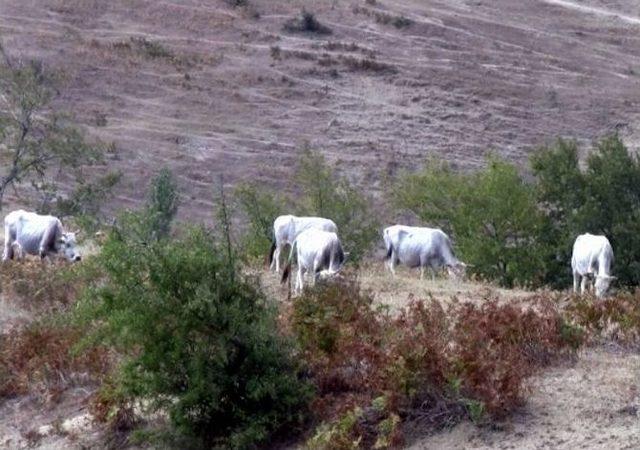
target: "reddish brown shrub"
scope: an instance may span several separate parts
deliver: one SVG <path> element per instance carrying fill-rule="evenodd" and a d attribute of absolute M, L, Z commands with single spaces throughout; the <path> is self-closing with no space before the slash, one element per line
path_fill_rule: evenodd
<path fill-rule="evenodd" d="M 640 341 L 640 289 L 632 293 L 621 293 L 613 297 L 599 299 L 589 296 L 572 296 L 564 310 L 565 319 L 584 329 L 591 340 L 608 339 L 626 345 L 637 345 Z"/>
<path fill-rule="evenodd" d="M 21 262 L 11 261 L 3 264 L 0 273 L 0 289 L 5 301 L 11 302 L 16 306 L 37 314 L 50 314 L 64 310 L 69 304 L 73 303 L 82 284 L 82 279 L 78 274 L 80 269 L 60 261 L 53 262 L 30 259 Z"/>
<path fill-rule="evenodd" d="M 360 290 L 357 282 L 348 279 L 307 290 L 294 303 L 291 319 L 292 329 L 300 342 L 318 391 L 313 410 L 317 417 L 334 424 L 333 428 L 322 425 L 313 441 L 338 436 L 352 443 L 355 438 L 365 449 L 380 439 L 380 424 L 389 424 L 392 417 L 401 417 L 406 422 L 417 421 L 432 429 L 455 422 L 465 415 L 478 420 L 485 412 L 490 417 L 501 417 L 523 402 L 526 392 L 526 379 L 542 367 L 565 355 L 572 353 L 581 342 L 578 337 L 567 338 L 566 325 L 554 303 L 542 297 L 533 297 L 523 304 L 501 303 L 495 298 L 485 297 L 478 304 L 454 302 L 446 307 L 436 300 L 414 300 L 395 317 L 373 306 L 373 298 Z M 384 409 L 372 414 L 372 401 L 384 397 Z M 394 443 L 401 442 L 394 433 L 390 434 Z M 361 411 L 353 421 L 353 411 Z"/>
<path fill-rule="evenodd" d="M 87 349 L 77 354 L 71 351 L 83 336 L 82 330 L 72 327 L 66 327 L 35 322 L 23 328 L 10 330 L 7 334 L 0 335 L 0 397 L 8 397 L 28 393 L 38 394 L 43 400 L 55 402 L 64 389 L 75 383 L 100 379 L 107 371 L 110 365 L 110 358 L 106 349 L 98 347 Z"/>

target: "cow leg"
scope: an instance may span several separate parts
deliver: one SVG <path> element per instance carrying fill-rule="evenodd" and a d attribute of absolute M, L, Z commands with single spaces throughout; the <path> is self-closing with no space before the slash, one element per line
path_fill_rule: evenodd
<path fill-rule="evenodd" d="M 394 277 L 396 275 L 395 268 L 396 262 L 396 258 L 395 251 L 394 252 L 393 250 L 390 258 L 387 264 L 389 269 Z"/>
<path fill-rule="evenodd" d="M 275 272 L 278 273 L 280 269 L 279 264 L 281 250 L 282 246 L 278 244 L 274 253 L 273 258 L 272 265 L 271 269 L 275 268 Z"/>
<path fill-rule="evenodd" d="M 588 278 L 587 276 L 583 276 L 581 282 L 581 294 L 584 294 L 588 289 L 588 285 L 587 287 L 588 282 Z"/>
<path fill-rule="evenodd" d="M 295 288 L 296 293 L 298 293 L 302 291 L 303 287 L 303 269 L 301 265 L 299 265 L 298 268 L 296 283 Z"/>
<path fill-rule="evenodd" d="M 424 266 L 421 265 L 420 268 L 420 280 L 423 280 L 424 278 L 424 273 L 425 269 Z"/>
<path fill-rule="evenodd" d="M 574 272 L 573 275 L 573 291 L 574 293 L 578 293 L 578 288 L 580 281 L 580 275 L 576 272 Z"/>
<path fill-rule="evenodd" d="M 13 245 L 11 241 L 10 231 L 6 227 L 5 229 L 5 233 L 4 248 L 2 260 L 5 261 L 12 259 L 13 259 Z"/>

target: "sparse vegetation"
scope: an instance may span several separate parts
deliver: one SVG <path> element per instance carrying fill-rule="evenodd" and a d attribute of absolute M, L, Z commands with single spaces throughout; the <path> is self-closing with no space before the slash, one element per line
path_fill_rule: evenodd
<path fill-rule="evenodd" d="M 284 31 L 292 33 L 310 33 L 322 35 L 328 35 L 332 33 L 330 28 L 320 23 L 316 18 L 314 14 L 303 9 L 299 17 L 288 19 L 283 26 Z"/>
<path fill-rule="evenodd" d="M 12 61 L 0 45 L 0 85 L 2 106 L 0 114 L 0 150 L 0 210 L 2 207 L 5 194 L 9 188 L 24 189 L 28 187 L 34 188 L 48 199 L 58 191 L 58 185 L 54 177 L 50 176 L 51 171 L 60 170 L 73 171 L 78 169 L 84 164 L 88 164 L 98 161 L 102 153 L 97 145 L 89 145 L 80 129 L 72 125 L 73 121 L 68 114 L 49 112 L 50 103 L 58 94 L 57 88 L 61 79 L 61 73 L 47 69 L 41 61 L 17 62 Z"/>
<path fill-rule="evenodd" d="M 43 203 L 38 210 L 42 213 L 51 213 L 61 218 L 73 216 L 76 223 L 88 232 L 96 232 L 108 219 L 102 212 L 104 205 L 115 187 L 122 180 L 122 172 L 117 172 L 110 172 L 103 176 L 93 181 L 87 180 L 82 176 L 77 179 L 78 186 L 66 197 L 58 195 L 55 201 Z"/>
<path fill-rule="evenodd" d="M 354 6 L 353 9 L 354 14 L 363 14 L 374 19 L 378 23 L 385 25 L 392 25 L 397 28 L 404 28 L 412 25 L 413 21 L 406 17 L 388 13 L 378 10 L 361 6 Z M 372 3 L 366 2 L 370 4 L 375 4 L 375 2 Z"/>

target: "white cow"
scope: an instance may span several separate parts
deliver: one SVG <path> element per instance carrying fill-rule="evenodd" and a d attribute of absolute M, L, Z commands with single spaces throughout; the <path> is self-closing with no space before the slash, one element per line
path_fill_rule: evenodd
<path fill-rule="evenodd" d="M 578 236 L 575 241 L 573 248 L 571 263 L 573 275 L 573 284 L 574 292 L 578 292 L 578 284 L 580 283 L 582 294 L 587 290 L 587 283 L 589 278 L 595 277 L 595 293 L 597 297 L 602 297 L 606 292 L 612 280 L 616 278 L 610 275 L 614 256 L 612 248 L 609 241 L 605 236 L 586 233 Z"/>
<path fill-rule="evenodd" d="M 398 262 L 410 267 L 420 267 L 421 279 L 423 279 L 425 267 L 430 267 L 433 279 L 436 270 L 442 267 L 446 267 L 450 276 L 458 278 L 463 276 L 467 265 L 459 260 L 454 256 L 450 239 L 442 230 L 438 229 L 422 227 L 415 227 L 400 225 L 394 225 L 384 229 L 383 236 L 387 252 L 386 256 L 389 270 L 395 275 L 395 266 Z"/>
<path fill-rule="evenodd" d="M 341 268 L 345 260 L 345 256 L 339 239 L 336 233 L 322 230 L 313 229 L 309 229 L 300 233 L 295 240 L 291 247 L 289 258 L 284 270 L 282 278 L 282 284 L 286 281 L 289 276 L 291 269 L 291 265 L 294 253 L 297 257 L 298 270 L 295 288 L 295 292 L 300 292 L 303 288 L 303 277 L 306 273 L 311 272 L 313 277 L 314 285 L 318 278 L 327 278 L 336 274 Z"/>
<path fill-rule="evenodd" d="M 22 210 L 17 210 L 8 214 L 4 220 L 4 231 L 5 235 L 3 261 L 13 259 L 15 255 L 20 258 L 25 254 L 38 255 L 42 258 L 56 254 L 64 257 L 70 261 L 81 261 L 81 255 L 76 249 L 76 233 L 64 232 L 60 220 L 54 216 L 42 215 Z"/>
<path fill-rule="evenodd" d="M 283 248 L 287 245 L 291 245 L 300 233 L 309 229 L 317 229 L 337 233 L 337 226 L 332 220 L 319 217 L 298 217 L 291 215 L 283 215 L 276 218 L 273 225 L 274 231 L 274 241 L 271 248 L 269 256 L 270 268 L 278 273 L 280 268 L 280 255 Z"/>

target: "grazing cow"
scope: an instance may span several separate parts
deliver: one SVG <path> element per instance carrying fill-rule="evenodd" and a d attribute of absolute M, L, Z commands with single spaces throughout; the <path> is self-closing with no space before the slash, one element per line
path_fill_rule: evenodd
<path fill-rule="evenodd" d="M 291 245 L 300 233 L 309 229 L 317 229 L 337 233 L 337 226 L 332 220 L 319 217 L 298 217 L 291 215 L 284 215 L 276 218 L 273 225 L 274 231 L 274 239 L 269 256 L 270 268 L 278 273 L 280 266 L 280 255 L 282 250 L 287 244 Z"/>
<path fill-rule="evenodd" d="M 289 276 L 291 269 L 291 265 L 294 253 L 295 251 L 297 258 L 298 270 L 295 288 L 295 292 L 300 292 L 303 288 L 303 277 L 307 272 L 311 271 L 314 284 L 319 277 L 323 279 L 334 275 L 338 272 L 344 263 L 345 257 L 340 241 L 336 233 L 322 230 L 313 229 L 309 229 L 300 233 L 292 244 L 288 261 L 283 273 L 281 282 L 284 283 Z"/>
<path fill-rule="evenodd" d="M 428 266 L 431 270 L 433 279 L 436 270 L 443 266 L 447 268 L 449 275 L 458 278 L 463 276 L 467 265 L 459 260 L 454 256 L 450 239 L 442 230 L 423 227 L 413 227 L 401 225 L 394 225 L 384 229 L 383 236 L 387 252 L 386 256 L 389 270 L 395 275 L 395 265 L 399 262 L 411 268 L 420 267 L 422 280 L 424 276 L 424 269 Z"/>
<path fill-rule="evenodd" d="M 60 220 L 54 216 L 42 215 L 22 210 L 17 210 L 8 214 L 4 220 L 4 231 L 5 235 L 3 261 L 11 260 L 16 256 L 21 258 L 25 254 L 38 255 L 42 258 L 56 254 L 64 257 L 70 261 L 81 261 L 81 255 L 76 249 L 76 233 L 64 232 Z"/>
<path fill-rule="evenodd" d="M 573 286 L 574 292 L 578 292 L 578 285 L 580 282 L 581 290 L 583 294 L 587 288 L 588 279 L 595 277 L 595 283 L 594 285 L 596 297 L 601 297 L 605 294 L 612 280 L 616 278 L 610 275 L 611 271 L 611 266 L 614 259 L 613 251 L 609 241 L 605 236 L 586 233 L 578 236 L 575 241 L 573 248 L 571 263 L 573 275 Z"/>

